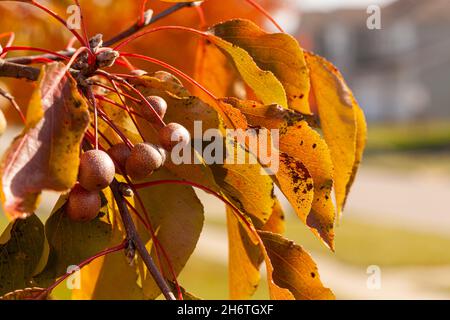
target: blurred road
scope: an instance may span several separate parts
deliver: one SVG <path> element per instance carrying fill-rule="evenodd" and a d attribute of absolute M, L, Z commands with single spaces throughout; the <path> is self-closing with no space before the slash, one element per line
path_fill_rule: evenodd
<path fill-rule="evenodd" d="M 416 172 L 401 172 L 385 169 L 366 167 L 362 167 L 351 192 L 345 214 L 368 220 L 372 222 L 399 226 L 416 230 L 442 234 L 450 237 L 450 207 L 448 202 L 450 197 L 450 177 L 437 174 L 439 173 L 422 171 Z"/>

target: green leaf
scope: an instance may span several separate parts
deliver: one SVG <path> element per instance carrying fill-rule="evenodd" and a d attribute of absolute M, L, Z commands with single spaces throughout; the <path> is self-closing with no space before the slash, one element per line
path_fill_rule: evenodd
<path fill-rule="evenodd" d="M 216 36 L 248 52 L 258 66 L 261 70 L 271 71 L 283 85 L 286 92 L 289 108 L 307 114 L 311 114 L 308 101 L 310 86 L 309 72 L 304 57 L 303 51 L 295 38 L 285 33 L 279 33 L 271 34 L 264 31 L 251 21 L 239 19 L 235 19 L 220 23 L 211 28 L 211 32 Z M 285 105 L 273 100 L 268 103 L 277 103 L 283 106 Z"/>
<path fill-rule="evenodd" d="M 44 250 L 45 242 L 44 227 L 39 218 L 33 215 L 24 220 L 19 219 L 11 223 L 3 233 L 0 238 L 0 296 L 14 291 L 20 289 L 24 289 L 34 285 L 32 278 L 38 266 Z"/>
<path fill-rule="evenodd" d="M 16 138 L 5 154 L 1 168 L 1 197 L 5 212 L 13 218 L 31 215 L 36 209 L 39 196 L 42 190 L 66 191 L 76 183 L 78 173 L 80 144 L 89 122 L 89 116 L 87 104 L 78 92 L 75 80 L 70 76 L 66 75 L 65 66 L 61 63 L 52 63 L 42 70 L 40 80 L 31 100 L 27 114 L 26 126 L 21 135 Z"/>

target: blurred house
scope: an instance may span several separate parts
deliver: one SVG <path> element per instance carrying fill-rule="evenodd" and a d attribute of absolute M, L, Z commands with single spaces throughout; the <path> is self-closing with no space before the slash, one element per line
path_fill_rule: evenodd
<path fill-rule="evenodd" d="M 370 121 L 404 121 L 425 118 L 450 118 L 450 2 L 446 0 L 399 0 L 381 9 L 381 30 L 369 30 L 366 23 L 369 15 L 365 10 L 338 10 L 330 12 L 312 12 L 304 13 L 298 33 L 299 40 L 306 46 L 333 61 L 341 70 L 353 89 L 360 103 L 364 108 Z"/>

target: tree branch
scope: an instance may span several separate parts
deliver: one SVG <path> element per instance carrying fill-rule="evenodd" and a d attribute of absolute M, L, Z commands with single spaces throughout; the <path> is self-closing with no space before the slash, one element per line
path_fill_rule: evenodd
<path fill-rule="evenodd" d="M 31 81 L 35 81 L 39 78 L 40 70 L 39 68 L 32 67 L 14 63 L 7 61 L 3 59 L 0 59 L 0 77 L 8 77 L 13 78 L 26 79 Z"/>
<path fill-rule="evenodd" d="M 125 39 L 130 36 L 144 28 L 182 9 L 186 7 L 192 7 L 194 4 L 191 2 L 186 2 L 184 3 L 178 3 L 169 8 L 154 16 L 150 19 L 146 19 L 145 23 L 141 25 L 137 22 L 132 26 L 128 29 L 122 32 L 116 36 L 105 42 L 104 45 L 109 47 L 118 42 Z M 144 15 L 148 15 L 152 14 L 152 10 L 148 10 Z"/>
<path fill-rule="evenodd" d="M 128 209 L 126 202 L 124 201 L 122 193 L 120 191 L 120 184 L 115 178 L 110 187 L 115 199 L 126 231 L 128 240 L 132 242 L 158 286 L 163 294 L 167 300 L 177 300 L 163 277 L 156 266 L 152 258 L 139 235 L 137 231 L 131 216 Z"/>

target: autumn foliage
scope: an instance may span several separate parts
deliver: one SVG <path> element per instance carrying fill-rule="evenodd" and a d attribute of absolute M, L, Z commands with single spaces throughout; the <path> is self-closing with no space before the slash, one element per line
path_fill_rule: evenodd
<path fill-rule="evenodd" d="M 38 33 L 46 28 L 44 23 L 35 25 L 30 32 L 30 45 L 46 48 L 51 53 L 23 64 L 15 53 L 24 49 L 2 42 L 1 61 L 18 63 L 19 67 L 38 68 L 39 77 L 31 84 L 33 91 L 26 110 L 23 130 L 6 151 L 1 166 L 1 197 L 3 208 L 12 221 L 0 239 L 0 296 L 7 298 L 47 298 L 53 288 L 69 276 L 67 266 L 78 265 L 81 269 L 81 289 L 73 291 L 73 299 L 155 299 L 163 293 L 166 298 L 194 299 L 176 279 L 194 251 L 203 228 L 204 208 L 194 189 L 202 190 L 220 199 L 226 208 L 229 243 L 229 277 L 230 299 L 250 299 L 260 282 L 260 266 L 265 263 L 271 299 L 334 299 L 334 293 L 322 284 L 315 262 L 303 248 L 284 237 L 284 213 L 274 191 L 277 187 L 284 195 L 299 218 L 329 250 L 334 250 L 335 225 L 342 212 L 364 151 L 366 132 L 364 114 L 339 71 L 325 59 L 303 49 L 295 38 L 283 32 L 269 33 L 264 28 L 268 18 L 253 1 L 230 1 L 226 8 L 216 9 L 217 0 L 208 0 L 198 6 L 190 4 L 155 24 L 151 21 L 142 22 L 141 2 L 125 7 L 121 1 L 113 1 L 102 12 L 90 5 L 82 6 L 83 20 L 91 38 L 79 30 L 80 41 L 69 51 L 46 40 Z M 252 162 L 243 164 L 207 164 L 196 146 L 194 121 L 201 121 L 203 131 L 217 128 L 224 145 L 241 148 Z M 279 169 L 272 175 L 260 173 L 268 169 L 259 155 L 252 152 L 248 144 L 226 136 L 225 129 L 251 129 L 271 135 L 272 130 L 279 132 L 279 146 L 273 151 L 279 158 Z M 47 220 L 43 221 L 34 214 L 44 190 L 60 191 L 61 197 Z M 169 154 L 175 146 L 168 138 L 175 135 L 177 142 L 190 146 L 193 163 L 174 163 Z M 106 46 L 94 34 L 101 33 L 105 42 L 137 20 L 136 31 Z M 1 8 L 18 7 L 15 18 L 36 13 L 27 9 L 39 1 L 11 5 L 0 0 Z M 182 1 L 148 2 L 156 14 Z M 16 89 L 11 91 L 21 109 L 29 98 Z M 62 1 L 54 9 L 58 11 L 74 2 Z M 26 82 L 15 78 L 10 84 Z"/>

